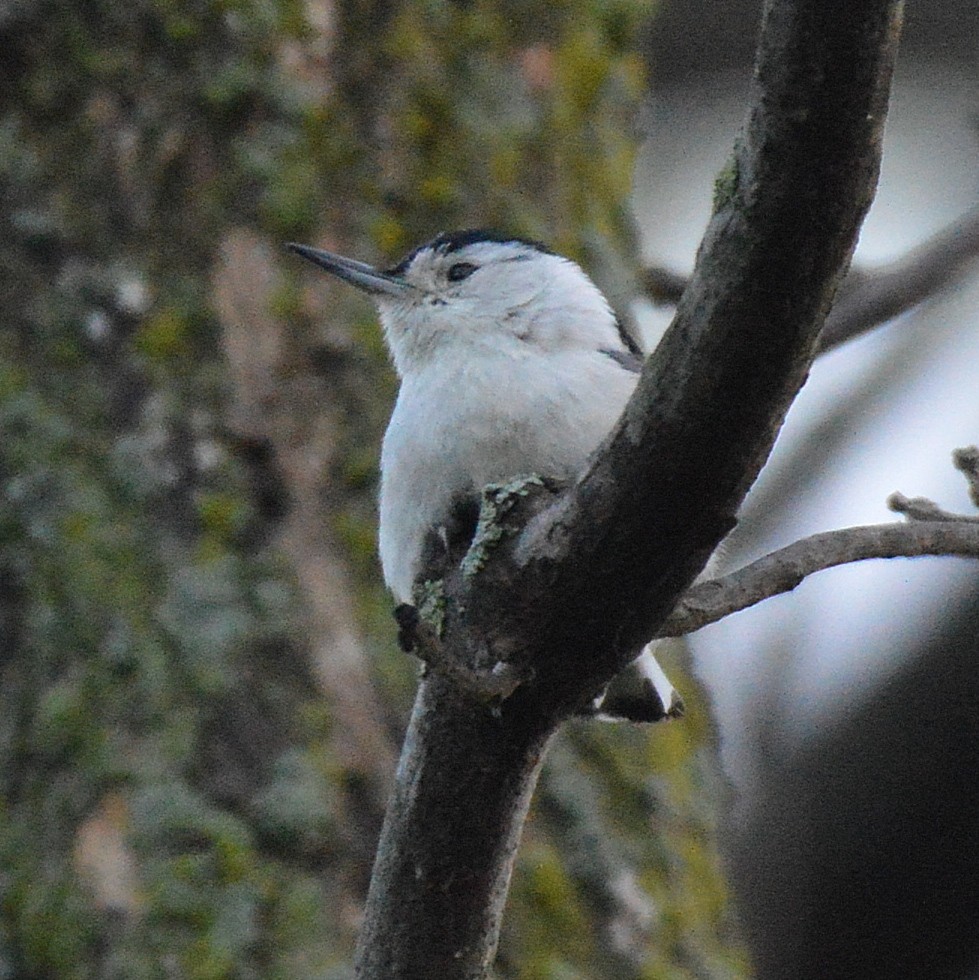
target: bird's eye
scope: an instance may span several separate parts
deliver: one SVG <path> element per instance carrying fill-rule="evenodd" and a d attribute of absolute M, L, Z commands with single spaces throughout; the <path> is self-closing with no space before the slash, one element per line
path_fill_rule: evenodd
<path fill-rule="evenodd" d="M 462 262 L 454 264 L 448 269 L 447 276 L 448 281 L 453 282 L 459 282 L 469 277 L 476 271 L 478 267 L 471 263 Z"/>

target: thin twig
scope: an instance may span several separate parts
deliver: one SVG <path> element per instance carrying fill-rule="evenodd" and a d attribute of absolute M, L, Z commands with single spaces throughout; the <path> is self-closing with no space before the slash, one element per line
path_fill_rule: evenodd
<path fill-rule="evenodd" d="M 827 319 L 817 344 L 817 353 L 821 354 L 892 320 L 934 296 L 961 276 L 979 256 L 979 208 L 971 211 L 896 262 L 876 270 L 853 268 L 844 282 L 835 305 Z M 657 305 L 677 305 L 689 281 L 687 277 L 661 267 L 643 270 L 641 281 L 644 295 Z"/>
<path fill-rule="evenodd" d="M 945 511 L 935 501 L 922 497 L 909 498 L 896 491 L 887 499 L 887 505 L 890 510 L 902 514 L 910 521 L 964 521 L 968 523 L 979 523 L 979 516 L 967 516 Z M 979 507 L 979 446 L 969 446 L 954 450 L 952 454 L 953 466 L 965 476 L 969 484 L 970 499 Z"/>
<path fill-rule="evenodd" d="M 673 637 L 685 635 L 774 596 L 793 590 L 809 575 L 827 568 L 873 558 L 936 556 L 954 556 L 979 559 L 979 525 L 967 518 L 954 521 L 918 521 L 853 527 L 816 534 L 802 539 L 725 576 L 698 584 L 690 589 L 658 632 L 660 637 Z"/>
<path fill-rule="evenodd" d="M 979 524 L 979 516 L 966 516 L 947 511 L 928 498 L 922 497 L 909 498 L 896 491 L 887 498 L 887 506 L 892 511 L 903 515 L 911 522 L 932 522 L 937 521 L 974 523 Z"/>
<path fill-rule="evenodd" d="M 823 353 L 867 332 L 924 302 L 959 277 L 965 268 L 979 256 L 979 207 L 897 261 L 881 269 L 863 275 L 852 290 L 844 286 L 819 338 L 817 351 Z"/>

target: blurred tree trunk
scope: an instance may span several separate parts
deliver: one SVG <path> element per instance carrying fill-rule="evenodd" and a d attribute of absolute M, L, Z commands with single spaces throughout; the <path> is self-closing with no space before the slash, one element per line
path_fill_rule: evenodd
<path fill-rule="evenodd" d="M 349 962 L 382 809 L 415 680 L 415 665 L 398 651 L 374 556 L 376 450 L 395 387 L 371 312 L 355 298 L 307 280 L 278 248 L 284 239 L 308 240 L 372 259 L 394 256 L 440 229 L 484 224 L 547 240 L 585 262 L 619 301 L 632 289 L 632 240 L 626 209 L 643 72 L 634 48 L 648 3 L 427 5 L 238 0 L 234 4 L 26 0 L 0 10 L 0 254 L 4 318 L 0 333 L 0 758 L 0 975 L 43 977 L 305 977 L 339 975 Z M 713 845 L 713 801 L 722 796 L 702 709 L 680 727 L 652 732 L 576 724 L 559 740 L 543 778 L 514 884 L 498 968 L 505 977 L 731 976 L 741 970 Z"/>

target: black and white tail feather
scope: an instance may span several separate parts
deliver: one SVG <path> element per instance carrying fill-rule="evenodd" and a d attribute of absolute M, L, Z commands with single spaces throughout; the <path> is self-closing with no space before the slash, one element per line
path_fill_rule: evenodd
<path fill-rule="evenodd" d="M 682 717 L 686 708 L 681 697 L 659 664 L 653 651 L 653 643 L 642 650 L 640 657 L 617 675 L 594 704 L 594 715 L 601 720 L 613 721 L 654 722 Z"/>

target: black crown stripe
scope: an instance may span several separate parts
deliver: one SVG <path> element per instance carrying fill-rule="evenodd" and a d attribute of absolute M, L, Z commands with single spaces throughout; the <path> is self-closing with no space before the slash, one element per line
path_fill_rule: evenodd
<path fill-rule="evenodd" d="M 403 274 L 421 252 L 431 250 L 444 254 L 450 254 L 474 244 L 485 242 L 501 244 L 520 244 L 544 254 L 554 254 L 552 250 L 542 243 L 537 241 L 484 229 L 468 229 L 445 233 L 441 233 L 431 240 L 415 248 L 395 266 L 385 271 L 391 275 Z"/>

